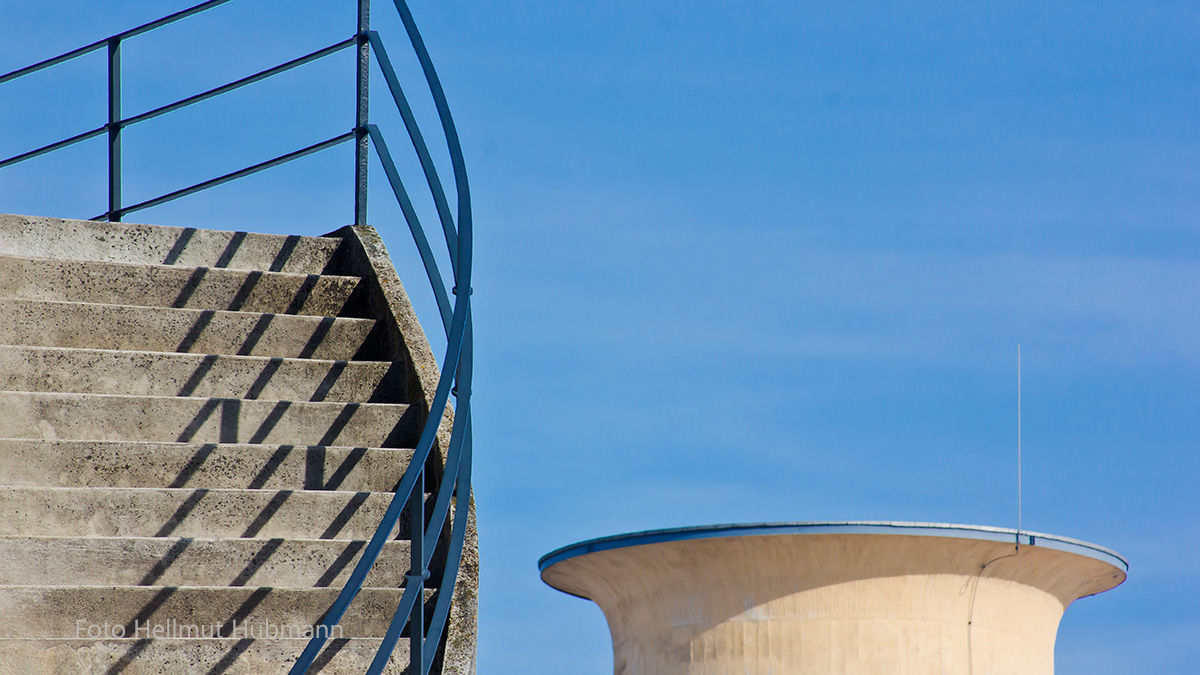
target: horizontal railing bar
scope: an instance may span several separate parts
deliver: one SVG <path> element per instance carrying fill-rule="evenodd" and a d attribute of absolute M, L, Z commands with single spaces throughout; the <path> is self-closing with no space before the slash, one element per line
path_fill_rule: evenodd
<path fill-rule="evenodd" d="M 413 539 L 422 572 L 427 569 L 443 533 L 449 533 L 449 550 L 433 609 L 433 622 L 413 637 L 416 662 L 409 666 L 414 675 L 423 675 L 430 670 L 447 627 L 470 516 L 472 440 L 471 415 L 472 337 L 470 292 L 472 244 L 470 197 L 460 144 L 441 86 L 405 1 L 393 0 L 425 74 L 449 148 L 457 199 L 457 216 L 450 211 L 445 187 L 381 39 L 373 30 L 365 34 L 376 54 L 390 92 L 405 125 L 431 193 L 447 246 L 456 290 L 453 305 L 429 243 L 404 184 L 378 128 L 361 120 L 354 131 L 173 192 L 98 216 L 113 219 L 164 204 L 317 153 L 368 133 L 414 238 L 435 295 L 447 337 L 446 354 L 429 411 L 413 456 L 385 514 L 342 590 L 321 623 L 336 626 L 359 591 L 423 474 L 453 392 L 457 399 L 457 409 L 446 451 L 446 466 L 435 497 L 431 524 L 422 528 L 419 522 Z M 228 83 L 124 119 L 115 114 L 108 125 L 0 161 L 0 169 L 206 101 L 316 61 L 363 41 L 363 32 L 354 37 Z M 231 1 L 210 0 L 60 55 L 0 76 L 0 84 L 79 58 Z M 406 587 L 369 672 L 378 672 L 385 666 L 403 628 L 413 619 L 415 632 L 423 623 L 410 617 L 423 601 L 420 582 Z M 294 665 L 293 672 L 306 671 L 326 642 L 318 631 Z M 451 502 L 460 507 L 450 516 Z"/>
<path fill-rule="evenodd" d="M 67 139 L 0 161 L 0 168 L 4 168 L 57 150 L 65 148 L 80 142 L 94 138 L 103 134 L 107 131 L 107 125 L 77 135 Z"/>
<path fill-rule="evenodd" d="M 355 38 L 349 38 L 328 47 L 230 83 L 138 115 L 121 120 L 120 124 L 122 128 L 154 118 L 254 83 L 336 53 L 355 44 Z M 40 148 L 0 161 L 0 168 L 4 168 L 69 146 L 101 135 L 107 130 L 107 125 Z"/>
<path fill-rule="evenodd" d="M 471 295 L 468 290 L 457 295 L 442 368 L 426 420 L 407 469 L 377 529 L 361 555 L 350 577 L 320 623 L 324 626 L 333 626 L 339 622 L 350 602 L 357 595 L 368 572 L 377 559 L 383 544 L 396 524 L 400 514 L 432 450 L 444 411 L 449 402 L 451 386 L 455 379 L 469 328 Z M 328 638 L 328 631 L 317 631 L 290 671 L 292 675 L 305 673 Z M 471 277 L 472 243 L 471 231 L 463 230 L 459 239 L 461 276 L 465 289 L 469 289 Z"/>
<path fill-rule="evenodd" d="M 397 609 L 383 638 L 374 658 L 366 671 L 366 675 L 375 675 L 381 672 L 388 663 L 393 649 L 412 612 L 418 594 L 413 591 L 424 586 L 420 584 L 410 583 L 405 589 Z M 415 671 L 410 667 L 407 673 L 414 675 L 421 675 L 420 671 Z"/>
<path fill-rule="evenodd" d="M 457 391 L 458 402 L 447 454 L 447 466 L 440 485 L 437 500 L 440 504 L 443 492 L 453 492 L 458 506 L 454 515 L 442 577 L 438 584 L 438 595 L 425 640 L 434 645 L 439 644 L 448 620 L 457 580 L 470 512 L 472 448 L 471 399 L 471 385 L 473 373 L 473 325 L 469 314 L 465 326 L 463 344 L 457 372 Z M 432 535 L 434 543 L 445 526 L 444 520 L 449 508 L 439 516 L 436 509 L 427 534 L 426 550 L 433 550 L 428 538 Z M 419 673 L 428 672 L 437 648 L 425 652 Z"/>
<path fill-rule="evenodd" d="M 454 485 L 461 468 L 461 436 L 456 437 L 458 419 L 467 408 L 460 402 L 455 411 L 455 425 L 451 435 L 446 464 L 435 498 L 435 506 L 430 512 L 429 529 L 425 534 L 423 564 L 426 568 L 430 566 L 442 530 L 450 511 L 451 500 L 454 495 Z"/>
<path fill-rule="evenodd" d="M 426 236 L 382 135 L 376 125 L 370 124 L 367 128 L 391 186 L 411 231 L 433 290 L 445 331 L 449 334 L 452 313 L 444 282 Z"/>
<path fill-rule="evenodd" d="M 396 7 L 422 69 L 441 122 L 446 140 L 454 175 L 458 206 L 457 224 L 460 237 L 469 236 L 472 221 L 469 186 L 462 154 L 461 145 L 445 94 L 423 40 L 405 0 L 393 0 L 393 5 Z M 459 279 L 457 261 L 455 261 L 456 269 L 455 280 L 456 286 L 470 286 L 467 282 Z"/>
<path fill-rule="evenodd" d="M 354 132 L 348 132 L 328 140 L 225 175 L 149 200 L 121 209 L 117 212 L 118 217 L 163 204 L 188 195 L 248 176 L 329 148 L 354 138 Z M 107 212 L 92 219 L 101 220 L 108 216 Z"/>
<path fill-rule="evenodd" d="M 352 37 L 330 46 L 227 84 L 138 115 L 122 120 L 120 124 L 125 127 L 154 118 L 257 82 L 270 77 L 331 55 L 355 44 L 355 38 Z"/>
<path fill-rule="evenodd" d="M 0 85 L 13 80 L 93 52 L 106 47 L 110 38 L 106 38 L 72 51 L 8 73 L 0 77 Z"/>
<path fill-rule="evenodd" d="M 445 360 L 427 419 L 408 466 L 375 532 L 365 548 L 345 585 L 321 621 L 320 626 L 331 627 L 338 624 L 350 603 L 361 589 L 363 581 L 378 557 L 410 496 L 430 454 L 440 425 L 441 415 L 436 415 L 431 411 L 444 411 L 448 402 L 452 383 L 461 355 L 470 302 L 470 295 L 462 295 L 457 299 L 451 333 L 447 341 Z M 294 675 L 306 672 L 328 638 L 329 632 L 317 630 L 289 672 Z M 465 258 L 470 259 L 469 248 Z"/>
<path fill-rule="evenodd" d="M 232 0 L 210 0 L 137 27 L 97 41 L 60 55 L 8 73 L 0 77 L 0 84 L 68 61 L 106 47 L 109 41 L 113 39 L 122 40 L 139 35 L 226 3 Z"/>
<path fill-rule="evenodd" d="M 410 580 L 410 586 L 406 588 L 399 605 L 384 635 L 373 659 L 366 671 L 365 675 L 380 675 L 389 662 L 395 646 L 405 626 L 410 624 L 409 620 L 412 615 L 413 605 L 411 601 L 405 602 L 408 598 L 408 591 L 424 585 L 414 583 Z M 412 668 L 412 663 L 406 673 L 411 675 L 423 675 L 423 671 Z M 419 626 L 409 626 L 411 631 Z"/>
<path fill-rule="evenodd" d="M 438 586 L 438 593 L 426 640 L 435 645 L 435 649 L 426 651 L 422 672 L 427 672 L 436 653 L 436 645 L 440 643 L 442 632 L 448 624 L 449 612 L 457 580 L 469 517 L 469 507 L 471 487 L 472 445 L 472 431 L 468 408 L 462 451 L 462 466 L 457 482 L 460 506 L 455 515 L 448 550 L 448 554 L 442 579 Z"/>
<path fill-rule="evenodd" d="M 455 411 L 455 417 L 447 450 L 447 461 L 435 498 L 435 505 L 429 518 L 430 528 L 424 543 L 425 558 L 423 562 L 426 567 L 430 565 L 442 527 L 449 513 L 451 499 L 454 495 L 458 475 L 462 468 L 462 446 L 464 439 L 461 425 L 469 421 L 469 391 L 465 397 L 463 389 L 469 389 L 469 377 L 465 378 L 460 375 L 458 379 L 458 406 Z M 471 322 L 468 321 L 463 355 L 460 359 L 460 369 L 471 360 Z"/>
<path fill-rule="evenodd" d="M 426 144 L 386 50 L 377 32 L 369 31 L 368 36 L 391 95 L 406 127 L 435 202 L 435 206 L 444 231 L 452 267 L 457 265 L 457 230 L 446 199 L 445 192 Z"/>
<path fill-rule="evenodd" d="M 473 247 L 472 218 L 468 183 L 459 139 L 439 79 L 405 0 L 393 0 L 425 76 L 443 127 L 453 168 L 458 205 L 457 240 L 450 250 L 459 254 L 453 261 L 456 295 L 448 342 L 453 345 L 459 337 L 456 354 L 448 344 L 447 355 L 439 381 L 438 394 L 452 372 L 458 388 L 466 390 L 459 396 L 459 408 L 451 434 L 451 447 L 455 445 L 455 431 L 460 434 L 458 450 L 465 455 L 459 468 L 457 479 L 470 486 L 470 392 L 472 349 L 470 310 Z M 452 527 L 451 544 L 443 581 L 439 586 L 438 597 L 430 631 L 424 635 L 413 635 L 416 644 L 440 644 L 453 596 L 453 582 L 446 584 L 444 579 L 456 579 L 463 546 L 470 498 L 469 487 L 466 491 L 467 507 L 459 509 Z M 419 663 L 409 664 L 410 675 L 426 675 L 437 651 L 436 647 L 422 652 Z M 436 432 L 432 411 L 442 412 L 447 401 L 435 396 L 426 425 L 422 432 L 422 440 Z M 385 660 L 394 647 L 395 640 L 385 640 L 378 650 L 372 669 Z M 401 616 L 395 616 L 392 623 L 401 623 Z M 449 243 L 452 230 L 447 230 Z M 459 357 L 452 363 L 452 354 Z M 444 527 L 444 523 L 437 523 L 437 527 Z"/>
<path fill-rule="evenodd" d="M 469 447 L 462 444 L 469 438 L 470 418 L 469 385 L 458 379 L 458 386 L 466 388 L 465 397 L 460 398 L 460 403 L 451 432 L 451 452 L 458 449 L 448 460 L 460 462 L 464 456 L 467 463 L 456 469 L 456 475 L 451 480 L 449 468 L 443 476 L 438 490 L 452 492 L 454 486 L 448 485 L 454 479 L 456 487 L 465 478 L 469 487 L 459 492 L 460 498 L 466 492 L 468 504 L 460 504 L 456 512 L 452 534 L 447 571 L 452 563 L 456 573 L 459 560 L 455 558 L 454 536 L 458 535 L 458 555 L 460 559 L 462 543 L 465 538 L 465 526 L 469 517 L 469 496 L 470 460 Z M 400 633 L 408 621 L 410 608 L 401 604 L 394 615 L 377 651 L 376 656 L 367 671 L 367 675 L 379 675 L 394 649 Z M 471 323 L 468 305 L 459 357 L 460 372 L 470 378 L 472 366 Z M 426 651 L 419 670 L 410 667 L 409 673 L 422 674 L 428 672 L 429 661 L 436 652 L 436 648 Z M 434 607 L 441 606 L 443 597 L 453 597 L 452 583 L 449 588 L 438 587 L 438 601 Z M 443 526 L 436 518 L 430 522 L 435 541 Z M 440 638 L 435 608 L 435 620 L 429 627 L 433 634 Z M 429 554 L 422 557 L 422 570 L 428 569 Z M 424 639 L 436 645 L 427 635 Z M 447 577 L 444 572 L 443 583 Z M 431 414 L 429 421 L 434 419 Z"/>
<path fill-rule="evenodd" d="M 433 609 L 433 622 L 413 636 L 416 662 L 410 665 L 413 675 L 424 675 L 431 667 L 447 628 L 470 517 L 472 441 L 471 415 L 472 339 L 470 286 L 472 253 L 471 206 L 460 143 L 438 78 L 404 0 L 393 0 L 426 77 L 448 145 L 457 199 L 457 214 L 452 213 L 445 186 L 381 39 L 373 30 L 366 33 L 410 138 L 431 193 L 448 249 L 455 288 L 454 305 L 414 206 L 380 131 L 363 118 L 356 130 L 125 208 L 115 209 L 94 219 L 115 219 L 213 188 L 333 147 L 367 133 L 371 138 L 426 268 L 447 336 L 444 363 L 416 449 L 385 513 L 348 580 L 321 623 L 336 626 L 361 588 L 416 486 L 421 483 L 452 393 L 457 397 L 456 413 L 446 450 L 446 463 L 433 505 L 431 524 L 416 529 L 413 540 L 422 571 L 426 570 L 443 535 L 449 533 L 449 550 Z M 0 169 L 206 101 L 316 61 L 362 42 L 363 32 L 354 37 L 228 83 L 124 119 L 115 114 L 108 125 L 0 161 Z M 60 55 L 0 76 L 1 84 L 95 52 L 231 1 L 210 0 Z M 423 611 L 422 583 L 407 586 L 369 672 L 383 669 L 404 627 L 412 620 L 417 632 L 422 622 L 411 618 L 412 611 Z M 318 631 L 292 668 L 292 672 L 305 672 L 326 643 Z M 451 518 L 451 503 L 460 505 Z"/>
<path fill-rule="evenodd" d="M 142 34 L 202 12 L 231 1 L 232 0 L 209 0 L 207 1 L 183 10 L 118 34 L 114 36 L 122 40 Z"/>

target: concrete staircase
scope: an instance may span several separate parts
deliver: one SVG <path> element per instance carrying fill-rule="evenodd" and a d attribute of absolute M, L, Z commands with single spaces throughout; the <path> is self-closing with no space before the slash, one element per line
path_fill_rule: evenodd
<path fill-rule="evenodd" d="M 327 237 L 297 237 L 0 215 L 0 617 L 0 674 L 284 673 L 306 644 L 301 632 L 319 621 L 349 574 L 406 468 L 436 384 L 437 366 L 380 241 L 371 228 L 345 228 Z M 364 673 L 399 600 L 409 562 L 407 522 L 402 522 L 355 601 L 312 673 Z M 447 643 L 460 652 L 444 654 L 445 673 L 473 667 L 475 558 L 472 532 Z M 400 641 L 389 672 L 402 673 L 407 665 L 407 641 Z"/>

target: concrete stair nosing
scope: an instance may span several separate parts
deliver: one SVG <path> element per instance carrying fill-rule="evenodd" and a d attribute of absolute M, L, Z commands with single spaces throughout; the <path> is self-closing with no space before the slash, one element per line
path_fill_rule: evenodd
<path fill-rule="evenodd" d="M 69 579 L 71 586 L 158 586 L 253 587 L 262 586 L 306 588 L 341 587 L 357 563 L 367 542 L 363 540 L 293 539 L 266 538 L 222 539 L 167 537 L 91 537 L 84 539 L 61 537 L 0 536 L 0 586 L 59 586 Z M 364 582 L 366 587 L 395 588 L 404 586 L 410 563 L 410 543 L 407 539 L 387 542 Z"/>
<path fill-rule="evenodd" d="M 418 430 L 418 408 L 404 404 L 339 402 L 267 401 L 227 398 L 167 397 L 103 394 L 85 394 L 0 391 L 0 409 L 6 413 L 0 420 L 0 438 L 200 442 L 300 444 L 318 440 L 317 445 L 341 445 L 375 447 L 406 447 L 415 442 Z"/>
<path fill-rule="evenodd" d="M 37 301 L 0 298 L 0 344 L 142 351 L 223 354 L 353 360 L 375 325 L 374 319 L 302 316 L 297 315 L 52 301 Z"/>
<path fill-rule="evenodd" d="M 0 297 L 40 301 L 64 301 L 151 307 L 165 307 L 323 316 L 339 316 L 351 308 L 347 304 L 362 281 L 360 277 L 234 270 L 220 268 L 138 264 L 0 255 Z"/>
<path fill-rule="evenodd" d="M 253 233 L 127 223 L 115 223 L 6 214 L 0 214 L 0 253 L 33 257 L 218 268 L 254 271 L 260 270 L 320 275 L 329 268 L 343 241 L 338 238 Z"/>
<path fill-rule="evenodd" d="M 139 625 L 210 626 L 209 636 L 227 635 L 232 621 L 249 626 L 270 621 L 278 626 L 312 626 L 318 623 L 341 589 L 327 588 L 121 586 L 102 587 L 80 586 L 2 586 L 0 590 L 0 614 L 8 619 L 0 625 L 0 638 L 79 638 L 78 626 L 104 625 L 127 627 L 127 633 L 133 633 Z M 345 637 L 383 637 L 404 589 L 362 588 L 341 622 Z M 427 608 L 436 591 L 426 589 L 423 600 Z M 203 631 L 189 632 L 194 638 L 203 635 Z"/>
<path fill-rule="evenodd" d="M 373 535 L 394 495 L 388 492 L 302 490 L 147 488 L 106 488 L 0 487 L 0 536 L 22 536 L 34 531 L 43 536 L 68 537 L 287 538 L 338 540 L 368 539 Z M 408 512 L 406 508 L 389 536 L 393 538 L 409 536 Z"/>
<path fill-rule="evenodd" d="M 254 400 L 274 400 L 348 402 L 393 402 L 400 388 L 396 380 L 401 364 L 393 362 L 294 358 L 17 345 L 0 345 L 0 390 L 55 393 L 84 393 L 122 395 L 239 398 Z"/>
<path fill-rule="evenodd" d="M 79 440 L 65 441 L 0 438 L 0 484 L 12 487 L 53 487 L 178 488 L 299 490 L 392 491 L 399 482 L 415 451 L 411 448 L 203 443 L 165 443 Z"/>

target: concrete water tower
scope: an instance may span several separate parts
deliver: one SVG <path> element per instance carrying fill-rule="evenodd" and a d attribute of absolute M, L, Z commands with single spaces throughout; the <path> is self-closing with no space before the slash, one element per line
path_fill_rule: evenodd
<path fill-rule="evenodd" d="M 543 581 L 557 589 L 598 603 L 612 631 L 615 675 L 1052 675 L 1055 635 L 1063 612 L 1075 600 L 1113 588 L 1125 580 L 1128 563 L 1114 552 L 1089 543 L 1049 535 L 978 526 L 881 522 L 728 525 L 651 531 L 590 540 L 556 550 L 539 561 Z"/>

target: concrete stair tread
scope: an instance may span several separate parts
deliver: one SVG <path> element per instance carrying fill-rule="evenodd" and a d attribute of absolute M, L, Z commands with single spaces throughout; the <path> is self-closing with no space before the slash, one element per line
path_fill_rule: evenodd
<path fill-rule="evenodd" d="M 55 487 L 195 488 L 390 491 L 397 485 L 414 452 L 412 448 L 204 443 L 167 443 L 115 441 L 16 439 L 0 438 L 0 485 Z"/>
<path fill-rule="evenodd" d="M 73 537 L 105 536 L 110 537 L 260 538 L 370 539 L 393 496 L 386 492 L 352 492 L 348 491 L 235 489 L 0 487 L 0 535 L 19 536 L 34 532 L 44 536 Z M 390 537 L 408 536 L 407 509 Z"/>
<path fill-rule="evenodd" d="M 290 539 L 222 539 L 166 537 L 50 537 L 13 535 L 0 537 L 0 586 L 62 586 L 62 580 L 71 580 L 71 586 L 93 586 L 314 587 L 340 587 L 345 583 L 366 544 L 366 540 Z M 403 586 L 410 562 L 410 543 L 406 540 L 388 541 L 364 582 L 367 587 L 394 588 Z"/>
<path fill-rule="evenodd" d="M 76 639 L 77 621 L 114 625 L 170 623 L 313 624 L 324 614 L 357 563 L 413 457 L 426 373 L 437 369 L 379 240 L 369 228 L 343 229 L 337 237 L 304 237 L 0 215 L 0 611 L 9 619 L 0 629 L 0 674 L 192 672 L 229 675 L 286 672 L 307 641 L 301 638 L 257 639 L 255 635 L 201 639 Z M 335 637 L 310 672 L 362 673 L 370 662 L 407 583 L 411 529 L 406 508 Z M 386 673 L 406 672 L 407 644 L 402 640 Z M 437 590 L 426 588 L 422 603 L 428 616 Z M 444 566 L 444 544 L 437 545 L 432 567 Z"/>
<path fill-rule="evenodd" d="M 320 274 L 328 268 L 341 242 L 339 238 L 267 234 L 123 223 L 113 223 L 4 214 L 0 214 L 0 253 L 34 257 L 224 268 L 251 271 L 263 270 L 311 274 Z"/>
<path fill-rule="evenodd" d="M 238 638 L 178 639 L 131 638 L 102 640 L 0 638 L 0 663 L 10 670 L 2 671 L 27 675 L 62 675 L 66 673 L 121 673 L 131 675 L 150 673 L 199 673 L 207 671 L 198 664 L 213 664 L 221 675 L 285 675 L 307 643 L 308 639 L 286 638 Z M 362 675 L 368 668 L 381 642 L 378 638 L 334 638 L 308 671 L 314 675 Z M 405 671 L 409 659 L 407 639 L 398 643 L 384 672 L 390 675 L 399 675 Z"/>
<path fill-rule="evenodd" d="M 399 365 L 385 361 L 358 361 L 101 349 L 15 345 L 0 345 L 0 390 L 136 395 L 241 398 L 264 400 L 391 402 L 399 386 L 390 386 L 389 376 Z"/>
<path fill-rule="evenodd" d="M 206 267 L 190 267 L 44 258 L 0 254 L 0 297 L 31 300 L 89 302 L 93 303 L 275 313 L 323 316 L 340 316 L 361 281 L 360 277 L 237 270 Z"/>
<path fill-rule="evenodd" d="M 376 447 L 411 447 L 417 436 L 417 408 L 404 404 L 250 400 L 230 398 L 166 397 L 150 396 L 0 391 L 0 409 L 7 413 L 0 418 L 0 438 L 251 443 L 337 445 Z"/>
<path fill-rule="evenodd" d="M 0 299 L 0 344 L 59 347 L 291 357 L 349 360 L 355 357 L 376 322 L 370 319 L 204 310 L 76 302 Z"/>
<path fill-rule="evenodd" d="M 90 586 L 0 586 L 0 613 L 8 619 L 0 627 L 0 638 L 78 638 L 77 625 L 118 625 L 133 628 L 135 620 L 141 625 L 170 625 L 223 627 L 228 632 L 234 619 L 244 626 L 263 625 L 267 620 L 279 626 L 311 626 L 317 624 L 341 589 L 334 588 L 210 587 Z M 345 637 L 382 637 L 403 593 L 403 589 L 362 588 L 340 623 Z M 426 589 L 423 600 L 427 605 L 435 592 Z"/>

